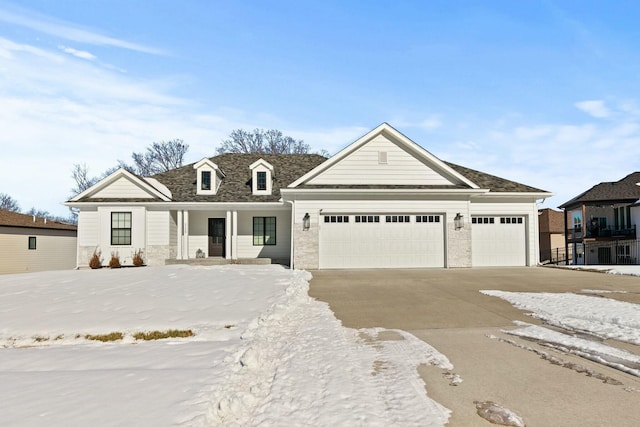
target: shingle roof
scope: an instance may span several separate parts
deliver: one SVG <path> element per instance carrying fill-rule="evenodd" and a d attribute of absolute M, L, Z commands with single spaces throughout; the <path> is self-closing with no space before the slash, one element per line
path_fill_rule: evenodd
<path fill-rule="evenodd" d="M 280 189 L 285 188 L 294 181 L 326 160 L 323 156 L 315 154 L 242 154 L 230 153 L 216 156 L 209 159 L 214 163 L 225 173 L 225 177 L 222 181 L 216 195 L 196 195 L 196 175 L 193 167 L 193 163 L 173 170 L 152 176 L 167 187 L 172 193 L 172 200 L 178 202 L 277 202 L 281 198 Z M 260 158 L 264 159 L 274 167 L 274 172 L 271 195 L 253 195 L 251 188 L 251 171 L 249 166 Z"/>
<path fill-rule="evenodd" d="M 32 228 L 49 229 L 72 230 L 77 230 L 77 225 L 67 224 L 39 217 L 4 210 L 0 210 L 0 226 L 2 226 Z"/>
<path fill-rule="evenodd" d="M 618 202 L 631 203 L 640 199 L 640 186 L 636 184 L 640 183 L 640 172 L 633 172 L 620 180 L 615 182 L 603 182 L 594 186 L 590 189 L 584 192 L 559 206 L 559 208 L 565 209 L 577 205 L 599 202 Z"/>
<path fill-rule="evenodd" d="M 547 191 L 502 178 L 482 172 L 444 161 L 444 163 L 477 185 L 481 188 L 488 189 L 493 192 L 531 192 L 538 193 Z"/>

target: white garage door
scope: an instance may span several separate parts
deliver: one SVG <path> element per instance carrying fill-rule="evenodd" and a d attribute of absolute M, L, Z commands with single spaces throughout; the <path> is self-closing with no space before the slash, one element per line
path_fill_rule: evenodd
<path fill-rule="evenodd" d="M 526 266 L 526 222 L 524 217 L 487 216 L 472 216 L 472 266 Z"/>
<path fill-rule="evenodd" d="M 401 268 L 424 267 L 444 267 L 444 227 L 443 216 L 435 214 L 406 215 L 402 214 L 344 215 L 330 215 L 321 215 L 319 229 L 319 268 Z"/>

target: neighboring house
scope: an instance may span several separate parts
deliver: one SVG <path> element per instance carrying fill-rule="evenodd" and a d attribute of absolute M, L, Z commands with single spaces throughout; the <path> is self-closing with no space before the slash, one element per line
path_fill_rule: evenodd
<path fill-rule="evenodd" d="M 77 258 L 76 253 L 77 247 L 77 226 L 49 220 L 39 217 L 12 212 L 0 209 L 0 274 L 70 269 L 76 268 Z"/>
<path fill-rule="evenodd" d="M 564 211 L 564 221 L 567 231 L 565 244 L 568 249 L 573 251 L 573 263 L 578 264 L 634 264 L 638 262 L 638 254 L 636 226 L 640 223 L 640 210 L 637 203 L 640 198 L 640 172 L 633 172 L 617 182 L 604 182 L 596 185 L 560 206 Z"/>
<path fill-rule="evenodd" d="M 540 263 L 556 262 L 565 260 L 566 249 L 565 240 L 565 235 L 564 212 L 546 208 L 539 210 L 539 231 Z"/>
<path fill-rule="evenodd" d="M 203 256 L 229 259 L 266 258 L 300 269 L 503 266 L 530 266 L 538 263 L 538 215 L 536 201 L 553 195 L 545 191 L 442 161 L 384 122 L 329 159 L 316 155 L 223 154 L 147 178 L 139 177 L 120 169 L 65 204 L 79 210 L 78 263 L 85 266 L 96 247 L 105 255 L 117 251 L 125 265 L 130 264 L 133 252 L 142 249 L 148 265 L 164 264 L 167 259 L 185 260 Z"/>

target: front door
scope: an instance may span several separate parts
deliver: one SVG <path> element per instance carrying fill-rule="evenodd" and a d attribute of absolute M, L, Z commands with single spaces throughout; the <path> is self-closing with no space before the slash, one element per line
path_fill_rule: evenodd
<path fill-rule="evenodd" d="M 208 240 L 209 244 L 208 253 L 210 257 L 225 257 L 225 218 L 208 218 Z"/>

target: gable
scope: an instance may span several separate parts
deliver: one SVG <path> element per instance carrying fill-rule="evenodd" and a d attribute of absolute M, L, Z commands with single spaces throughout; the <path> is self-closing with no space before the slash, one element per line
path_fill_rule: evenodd
<path fill-rule="evenodd" d="M 150 180 L 146 181 L 123 169 L 119 169 L 110 175 L 71 199 L 70 202 L 83 201 L 98 201 L 111 199 L 118 200 L 148 199 L 150 200 L 159 199 L 167 201 L 171 199 L 170 192 L 166 186 L 161 185 L 161 190 L 157 189 L 153 186 L 154 180 Z"/>
<path fill-rule="evenodd" d="M 380 134 L 335 164 L 330 168 L 309 180 L 306 184 L 313 185 L 415 185 L 440 186 L 457 185 L 452 179 L 444 176 L 423 160 L 416 157 L 391 140 L 385 134 Z"/>
<path fill-rule="evenodd" d="M 125 177 L 123 176 L 91 195 L 90 198 L 154 198 L 153 196 Z"/>

